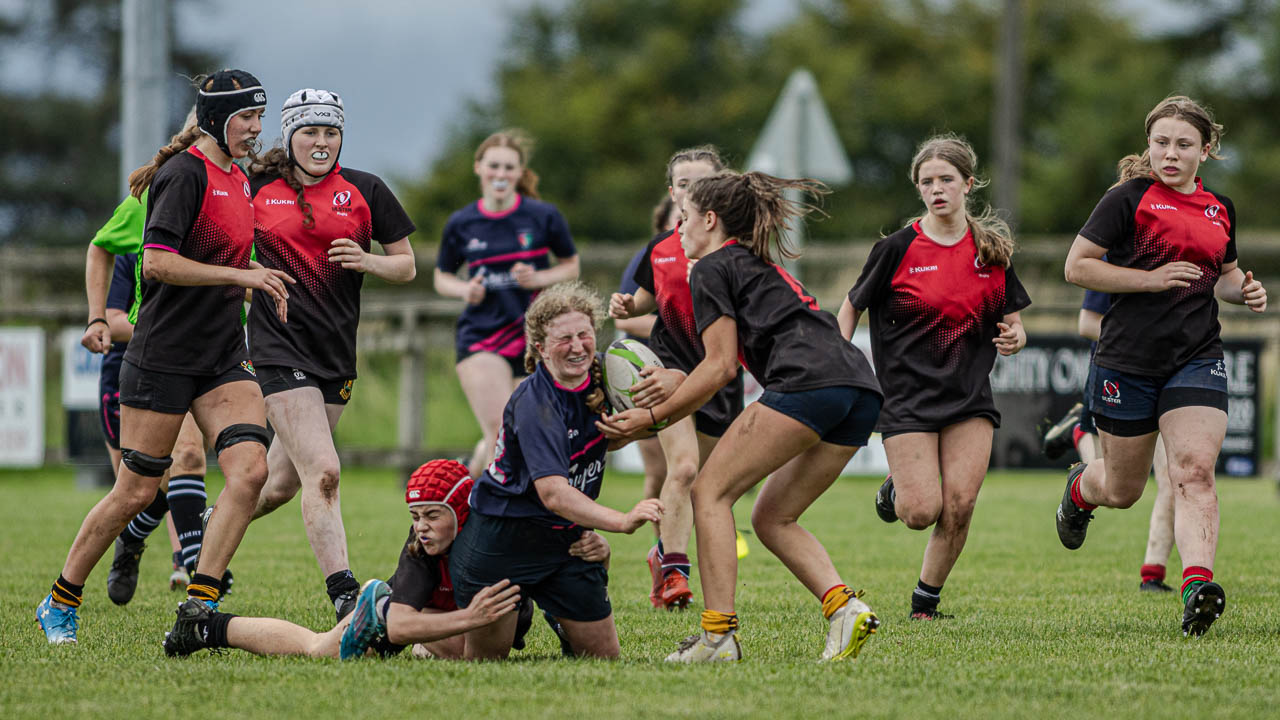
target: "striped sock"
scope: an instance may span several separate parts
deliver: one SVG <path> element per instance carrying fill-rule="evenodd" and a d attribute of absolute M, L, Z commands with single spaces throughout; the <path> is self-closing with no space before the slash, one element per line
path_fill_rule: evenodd
<path fill-rule="evenodd" d="M 701 615 L 701 626 L 706 632 L 718 634 L 724 634 L 738 629 L 739 624 L 737 615 L 733 612 L 729 613 L 724 613 L 712 610 L 704 610 Z"/>
<path fill-rule="evenodd" d="M 220 581 L 216 578 L 198 573 L 194 573 L 190 583 L 187 587 L 187 597 L 210 602 L 218 602 L 220 595 Z"/>
<path fill-rule="evenodd" d="M 660 555 L 661 559 L 661 563 L 663 578 L 673 572 L 679 572 L 687 578 L 690 576 L 691 568 L 691 564 L 686 553 L 672 553 Z"/>
<path fill-rule="evenodd" d="M 935 613 L 939 603 L 942 586 L 933 586 L 926 583 L 920 579 L 912 594 L 912 613 Z"/>
<path fill-rule="evenodd" d="M 1081 480 L 1084 473 L 1082 470 L 1076 477 L 1071 486 L 1070 496 L 1073 503 L 1080 509 L 1088 511 L 1092 511 L 1099 506 L 1086 502 L 1081 493 Z"/>
<path fill-rule="evenodd" d="M 168 510 L 168 503 L 164 491 L 158 489 L 156 495 L 151 504 L 134 518 L 120 535 L 121 540 L 126 543 L 135 543 L 144 541 L 157 527 Z"/>
<path fill-rule="evenodd" d="M 1141 579 L 1143 583 L 1150 581 L 1163 581 L 1166 576 L 1166 567 L 1162 564 L 1143 564 L 1140 569 Z"/>
<path fill-rule="evenodd" d="M 1213 580 L 1213 570 L 1200 566 L 1189 566 L 1184 568 L 1183 575 L 1182 592 L 1182 596 L 1184 604 L 1191 595 L 1200 585 Z"/>
<path fill-rule="evenodd" d="M 840 608 L 844 607 L 853 596 L 853 592 L 846 585 L 842 583 L 827 590 L 823 595 L 821 601 L 824 619 L 830 619 Z"/>
<path fill-rule="evenodd" d="M 1074 426 L 1072 433 L 1073 446 L 1078 452 L 1080 441 L 1086 433 L 1079 424 Z"/>
<path fill-rule="evenodd" d="M 199 515 L 205 510 L 207 498 L 203 475 L 182 475 L 171 477 L 167 497 L 170 510 L 171 521 L 177 534 L 182 554 L 182 561 L 190 573 L 194 572 L 196 560 L 201 549 L 203 532 Z"/>
<path fill-rule="evenodd" d="M 74 608 L 81 606 L 84 585 L 72 584 L 60 574 L 58 578 L 52 586 L 51 593 L 53 601 Z"/>

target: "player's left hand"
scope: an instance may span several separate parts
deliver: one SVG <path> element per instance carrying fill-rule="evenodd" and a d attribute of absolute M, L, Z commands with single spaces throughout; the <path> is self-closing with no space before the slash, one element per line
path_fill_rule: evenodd
<path fill-rule="evenodd" d="M 646 366 L 639 371 L 639 375 L 644 378 L 630 388 L 632 399 L 637 408 L 647 409 L 658 405 L 665 401 L 683 381 L 686 375 L 681 370 L 651 366 Z"/>
<path fill-rule="evenodd" d="M 593 531 L 587 531 L 582 534 L 580 538 L 571 545 L 568 551 L 571 556 L 577 557 L 587 562 L 593 562 L 602 563 L 607 562 L 611 554 L 611 549 L 606 539 L 601 535 Z"/>
<path fill-rule="evenodd" d="M 332 241 L 328 254 L 328 262 L 340 263 L 343 268 L 363 273 L 369 270 L 368 254 L 354 241 L 348 238 L 340 238 Z"/>
<path fill-rule="evenodd" d="M 1026 344 L 1026 336 L 1021 323 L 1011 325 L 1004 322 L 997 322 L 997 328 L 1001 332 L 992 340 L 999 353 L 1006 356 L 1014 354 L 1021 350 Z"/>
<path fill-rule="evenodd" d="M 597 421 L 597 426 L 604 435 L 611 440 L 629 439 L 636 439 L 645 435 L 645 431 L 653 424 L 650 409 L 633 408 Z"/>
<path fill-rule="evenodd" d="M 517 262 L 511 268 L 511 274 L 513 279 L 523 288 L 529 290 L 538 289 L 536 274 L 537 272 L 533 266 L 522 262 Z"/>
<path fill-rule="evenodd" d="M 1265 289 L 1260 281 L 1254 279 L 1252 271 L 1246 272 L 1241 286 L 1243 303 L 1253 311 L 1259 313 L 1265 311 L 1267 304 L 1267 297 Z"/>

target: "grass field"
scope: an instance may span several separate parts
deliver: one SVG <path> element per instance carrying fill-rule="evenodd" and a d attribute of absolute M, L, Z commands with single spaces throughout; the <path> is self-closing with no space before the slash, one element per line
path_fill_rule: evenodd
<path fill-rule="evenodd" d="M 127 608 L 114 607 L 104 593 L 109 556 L 88 580 L 78 646 L 49 647 L 33 620 L 33 609 L 55 577 L 82 516 L 99 495 L 74 489 L 70 472 L 0 473 L 0 717 L 154 717 L 194 711 L 210 717 L 489 717 L 859 717 L 1274 717 L 1280 704 L 1280 544 L 1276 489 L 1269 481 L 1223 481 L 1220 488 L 1223 523 L 1216 575 L 1228 592 L 1228 611 L 1205 638 L 1181 638 L 1179 600 L 1137 592 L 1150 498 L 1128 511 L 1099 511 L 1084 549 L 1071 553 L 1059 547 L 1051 518 L 1061 491 L 1061 475 L 995 473 L 980 498 L 968 547 L 945 589 L 942 608 L 956 618 L 929 624 L 905 620 L 926 535 L 879 522 L 871 507 L 877 479 L 841 480 L 807 515 L 804 523 L 823 540 L 851 586 L 862 587 L 885 623 L 855 663 L 817 664 L 825 627 L 814 601 L 757 541 L 741 567 L 739 600 L 745 661 L 737 666 L 675 667 L 659 662 L 676 641 L 695 630 L 697 614 L 671 615 L 648 609 L 644 557 L 651 535 L 609 536 L 615 552 L 610 588 L 623 648 L 622 662 L 564 661 L 545 626 L 535 624 L 529 648 L 509 663 L 468 664 L 400 658 L 352 663 L 203 652 L 186 660 L 168 660 L 159 646 L 179 597 L 167 590 L 168 545 L 159 532 L 143 560 L 139 594 Z M 228 613 L 281 616 L 312 628 L 328 629 L 333 618 L 294 503 L 253 525 L 233 562 L 237 589 L 223 605 Z M 391 574 L 408 522 L 397 477 L 385 471 L 347 471 L 343 484 L 344 512 L 354 570 L 361 579 Z M 629 506 L 639 493 L 639 478 L 610 475 L 602 500 L 615 507 Z M 737 508 L 741 526 L 749 511 L 746 498 Z"/>

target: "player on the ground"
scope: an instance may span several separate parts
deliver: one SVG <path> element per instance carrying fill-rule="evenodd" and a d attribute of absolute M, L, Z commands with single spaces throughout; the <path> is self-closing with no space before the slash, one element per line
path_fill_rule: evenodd
<path fill-rule="evenodd" d="M 1064 268 L 1067 280 L 1084 288 L 1112 294 L 1112 304 L 1102 321 L 1088 398 L 1102 445 L 1102 458 L 1070 470 L 1056 520 L 1060 540 L 1069 550 L 1082 546 L 1095 507 L 1129 508 L 1143 494 L 1158 438 L 1165 445 L 1174 495 L 1176 543 L 1184 563 L 1182 632 L 1186 635 L 1203 635 L 1226 608 L 1224 589 L 1212 577 L 1219 525 L 1214 469 L 1227 426 L 1227 380 L 1219 334 L 1217 298 L 1263 312 L 1268 301 L 1262 284 L 1238 267 L 1235 208 L 1227 197 L 1205 189 L 1196 173 L 1201 163 L 1217 155 L 1221 129 L 1206 109 L 1185 96 L 1170 96 L 1159 103 L 1146 117 L 1147 150 L 1119 161 L 1119 180 L 1102 199 L 1073 243 Z"/>
<path fill-rule="evenodd" d="M 1152 507 L 1144 559 L 1140 569 L 1140 590 L 1148 592 L 1172 592 L 1173 588 L 1165 583 L 1166 565 L 1174 544 L 1174 514 L 1172 490 L 1170 486 L 1167 460 L 1163 442 L 1156 442 L 1152 467 L 1157 493 Z M 1067 414 L 1050 428 L 1045 437 L 1046 456 L 1055 459 L 1073 445 L 1083 463 L 1090 463 L 1100 456 L 1097 431 L 1092 414 L 1084 408 L 1082 403 L 1077 403 Z M 1102 317 L 1109 308 L 1111 300 L 1110 294 L 1087 290 L 1078 317 L 1078 333 L 1091 341 L 1091 354 L 1100 334 Z M 1087 379 L 1084 401 L 1088 402 L 1088 388 L 1093 382 Z M 1091 364 L 1090 378 L 1095 370 Z"/>
<path fill-rule="evenodd" d="M 517 387 L 504 410 L 495 459 L 476 482 L 470 500 L 471 514 L 453 546 L 449 566 L 459 607 L 468 607 L 482 588 L 506 579 L 519 586 L 524 597 L 533 599 L 561 629 L 568 648 L 578 656 L 616 658 L 620 648 L 608 592 L 608 574 L 604 563 L 568 552 L 590 530 L 630 533 L 662 517 L 662 502 L 644 498 L 626 513 L 598 504 L 606 451 L 625 445 L 626 441 L 609 442 L 596 424 L 606 408 L 595 334 L 606 313 L 597 293 L 575 281 L 543 290 L 527 310 L 525 328 L 527 340 L 526 369 L 531 375 Z M 509 654 L 515 632 L 516 616 L 513 612 L 496 623 L 468 632 L 465 656 L 469 659 L 504 658 Z"/>
<path fill-rule="evenodd" d="M 977 215 L 969 213 L 969 194 L 987 183 L 976 176 L 977 157 L 971 146 L 959 137 L 944 134 L 923 142 L 912 160 L 910 175 L 927 211 L 874 246 L 858 280 L 838 311 L 842 335 L 850 340 L 862 312 L 870 310 L 873 357 L 885 399 L 878 423 L 891 473 L 875 496 L 875 510 L 886 523 L 900 519 L 915 531 L 933 527 L 911 602 L 911 619 L 949 618 L 938 610 L 942 588 L 965 545 L 975 504 L 988 468 L 994 428 L 1000 424 L 988 379 L 997 354 L 1014 355 L 1027 343 L 1019 312 L 1031 303 L 1011 264 L 1014 243 L 1009 226 L 989 207 Z"/>
<path fill-rule="evenodd" d="M 376 175 L 340 166 L 338 160 L 344 141 L 344 107 L 337 93 L 310 88 L 296 91 L 284 102 L 281 115 L 282 147 L 273 148 L 251 165 L 254 209 L 254 232 L 258 260 L 264 267 L 278 269 L 300 280 L 290 293 L 290 323 L 284 323 L 266 306 L 249 313 L 249 347 L 275 436 L 268 454 L 269 478 L 258 501 L 255 518 L 270 512 L 300 493 L 303 524 L 339 620 L 353 610 L 360 587 L 351 571 L 340 505 L 340 465 L 332 434 L 351 396 L 356 375 L 356 339 L 362 282 L 366 273 L 392 283 L 408 283 L 416 274 L 413 251 L 408 237 L 416 228 L 388 187 Z M 375 239 L 385 254 L 372 252 Z"/>
<path fill-rule="evenodd" d="M 819 601 L 830 624 L 822 658 L 832 660 L 855 656 L 880 621 L 844 582 L 822 544 L 796 521 L 829 486 L 873 430 L 882 398 L 868 359 L 841 337 L 837 323 L 775 259 L 797 256 L 782 235 L 789 224 L 798 220 L 812 207 L 787 199 L 786 190 L 825 194 L 826 187 L 813 180 L 787 180 L 755 172 L 745 174 L 723 173 L 695 181 L 684 198 L 681 229 L 685 255 L 697 261 L 692 270 L 693 308 L 706 356 L 668 399 L 649 409 L 635 408 L 610 417 L 604 428 L 611 436 L 631 437 L 662 420 L 673 421 L 689 416 L 738 375 L 739 358 L 766 389 L 760 401 L 747 407 L 727 430 L 696 477 L 692 492 L 704 604 L 700 634 L 687 639 L 667 660 L 685 662 L 738 660 L 741 656 L 736 610 L 737 556 L 732 504 L 766 475 L 751 515 L 756 535 Z"/>
<path fill-rule="evenodd" d="M 743 408 L 744 394 L 741 373 L 692 415 L 664 428 L 658 435 L 666 460 L 667 471 L 660 495 L 665 509 L 658 543 L 649 551 L 648 560 L 652 581 L 650 600 L 654 607 L 683 610 L 693 600 L 688 581 L 691 569 L 688 551 L 694 516 L 689 493 L 695 477 L 716 443 Z M 633 277 L 639 286 L 633 294 L 617 293 L 610 300 L 610 314 L 617 320 L 658 311 L 649 344 L 665 367 L 691 372 L 706 355 L 697 330 L 689 278 L 689 262 L 681 246 L 681 231 L 678 226 L 653 238 Z M 676 151 L 667 164 L 668 194 L 679 208 L 692 182 L 725 169 L 724 164 L 714 146 L 703 146 Z M 639 407 L 649 407 L 653 402 L 646 391 L 655 383 L 647 379 L 636 386 L 634 399 Z"/>
<path fill-rule="evenodd" d="M 502 423 L 503 409 L 517 381 L 524 376 L 524 313 L 539 290 L 579 276 L 579 259 L 566 222 L 556 207 L 539 199 L 536 174 L 528 167 L 529 142 L 515 131 L 493 133 L 478 146 L 473 169 L 480 181 L 482 198 L 452 214 L 445 226 L 433 277 L 434 287 L 439 294 L 463 299 L 467 304 L 456 326 L 456 370 L 464 393 L 483 434 L 467 466 L 476 478 L 494 457 L 494 442 Z M 457 275 L 465 263 L 468 279 Z"/>

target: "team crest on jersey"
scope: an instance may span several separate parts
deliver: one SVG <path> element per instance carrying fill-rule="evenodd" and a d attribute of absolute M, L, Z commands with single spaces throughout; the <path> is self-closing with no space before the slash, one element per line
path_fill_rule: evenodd
<path fill-rule="evenodd" d="M 1215 219 L 1218 214 L 1220 210 L 1220 206 L 1216 204 L 1206 206 L 1204 213 L 1207 218 L 1211 219 Z"/>
<path fill-rule="evenodd" d="M 252 376 L 256 378 L 256 371 L 253 364 L 251 360 L 245 360 L 240 363 L 241 367 Z"/>
<path fill-rule="evenodd" d="M 477 237 L 473 237 L 468 240 L 466 247 L 466 251 L 479 251 L 487 249 L 487 242 L 484 241 Z"/>
<path fill-rule="evenodd" d="M 533 233 L 530 231 L 518 231 L 517 236 L 519 244 L 522 249 L 529 249 L 533 241 Z"/>
<path fill-rule="evenodd" d="M 990 269 L 989 265 L 981 263 L 977 255 L 976 254 L 973 263 L 975 270 L 977 273 L 979 278 L 986 278 L 990 277 Z"/>
<path fill-rule="evenodd" d="M 243 184 L 243 191 L 246 198 L 251 198 L 251 190 L 250 185 L 246 180 Z"/>

